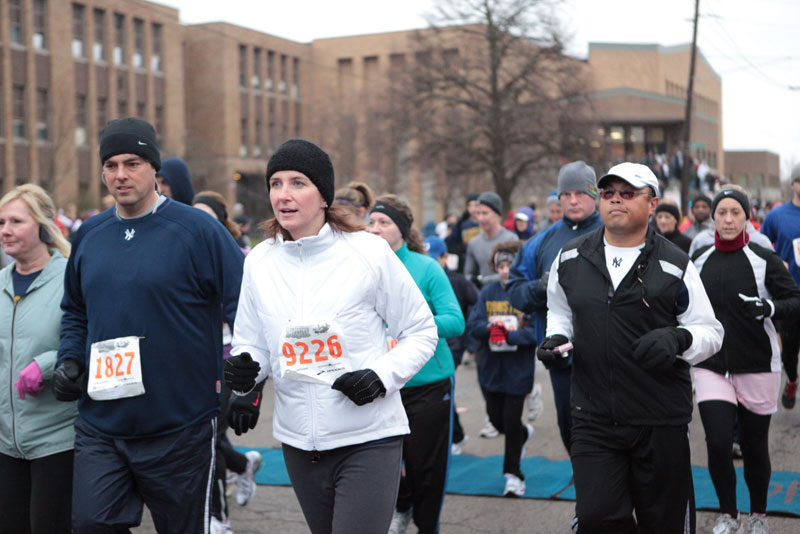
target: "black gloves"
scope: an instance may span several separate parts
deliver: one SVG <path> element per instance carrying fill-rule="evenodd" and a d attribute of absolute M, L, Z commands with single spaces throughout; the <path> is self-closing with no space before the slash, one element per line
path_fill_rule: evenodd
<path fill-rule="evenodd" d="M 537 355 L 539 359 L 546 368 L 550 370 L 562 370 L 569 366 L 571 351 L 567 351 L 563 353 L 552 352 L 552 349 L 570 342 L 564 335 L 558 334 L 552 336 L 546 337 L 539 346 L 537 350 Z"/>
<path fill-rule="evenodd" d="M 233 429 L 237 436 L 247 432 L 250 429 L 255 428 L 259 416 L 262 398 L 262 391 L 266 380 L 257 384 L 251 392 L 242 396 L 231 393 L 230 404 L 228 411 L 228 423 L 231 429 Z"/>
<path fill-rule="evenodd" d="M 684 328 L 670 327 L 664 327 L 650 331 L 634 341 L 631 347 L 634 360 L 638 361 L 642 368 L 657 371 L 666 371 L 675 363 L 677 355 L 682 353 L 692 344 L 692 334 Z"/>
<path fill-rule="evenodd" d="M 223 375 L 226 384 L 231 390 L 241 392 L 251 392 L 255 386 L 255 382 L 260 370 L 260 365 L 253 361 L 249 353 L 244 352 L 239 355 L 228 358 L 224 363 Z"/>
<path fill-rule="evenodd" d="M 341 392 L 352 400 L 356 405 L 361 406 L 375 400 L 377 397 L 385 395 L 386 391 L 385 387 L 376 373 L 370 369 L 361 369 L 361 370 L 345 373 L 338 377 L 331 387 Z"/>
<path fill-rule="evenodd" d="M 72 359 L 65 359 L 54 371 L 53 380 L 53 388 L 54 396 L 60 401 L 74 401 L 80 398 L 82 393 L 82 388 L 80 382 L 81 372 L 78 363 Z"/>
<path fill-rule="evenodd" d="M 757 297 L 749 297 L 740 293 L 738 295 L 742 301 L 744 310 L 746 315 L 756 320 L 762 320 L 765 318 L 773 317 L 775 309 L 773 303 L 768 299 L 764 299 Z"/>
<path fill-rule="evenodd" d="M 538 280 L 535 292 L 537 298 L 546 301 L 547 297 L 547 289 L 549 278 L 550 271 L 546 271 Z"/>

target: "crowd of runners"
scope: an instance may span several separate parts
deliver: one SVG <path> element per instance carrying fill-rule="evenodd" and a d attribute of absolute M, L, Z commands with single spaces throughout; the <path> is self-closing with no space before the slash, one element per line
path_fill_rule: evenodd
<path fill-rule="evenodd" d="M 548 371 L 560 435 L 572 464 L 576 497 L 575 518 L 563 529 L 581 533 L 683 533 L 696 531 L 688 427 L 696 401 L 706 436 L 709 470 L 721 509 L 713 533 L 768 533 L 766 502 L 771 470 L 768 442 L 771 414 L 795 406 L 800 324 L 800 165 L 792 171 L 792 198 L 766 212 L 740 186 L 718 185 L 693 199 L 689 218 L 664 196 L 664 184 L 647 164 L 622 162 L 600 175 L 582 160 L 563 164 L 542 211 L 532 204 L 508 212 L 494 191 L 467 196 L 464 213 L 419 226 L 409 205 L 395 194 L 377 195 L 359 181 L 336 189 L 333 163 L 323 148 L 303 139 L 288 140 L 269 157 L 265 193 L 274 216 L 254 229 L 215 191 L 194 192 L 188 167 L 180 158 L 161 159 L 154 127 L 139 118 L 111 120 L 100 133 L 102 179 L 109 192 L 104 210 L 66 232 L 49 193 L 34 184 L 19 185 L 0 198 L 0 243 L 8 263 L 0 272 L 0 374 L 8 379 L 0 399 L 0 529 L 6 533 L 123 532 L 140 524 L 145 504 L 159 533 L 233 533 L 227 497 L 244 507 L 251 500 L 262 459 L 258 451 L 238 452 L 226 435 L 229 429 L 239 435 L 257 426 L 265 380 L 274 381 L 273 437 L 280 443 L 293 489 L 311 533 L 404 533 L 412 522 L 420 533 L 438 533 L 450 457 L 463 452 L 468 440 L 454 407 L 455 368 L 474 359 L 487 415 L 480 436 L 504 436 L 503 483 L 506 497 L 524 497 L 527 488 L 521 464 L 544 400 L 534 376 L 537 357 Z M 739 513 L 733 457 L 742 457 L 751 513 Z"/>

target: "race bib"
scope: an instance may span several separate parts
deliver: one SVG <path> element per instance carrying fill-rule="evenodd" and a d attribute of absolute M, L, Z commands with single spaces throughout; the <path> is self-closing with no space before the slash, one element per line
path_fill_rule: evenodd
<path fill-rule="evenodd" d="M 131 397 L 144 394 L 145 390 L 142 379 L 141 362 L 141 355 L 139 345 L 139 336 L 129 336 L 97 342 L 91 344 L 88 388 L 87 393 L 94 400 L 99 401 Z"/>
<path fill-rule="evenodd" d="M 332 322 L 303 325 L 289 325 L 283 329 L 280 340 L 280 369 L 282 378 L 320 384 L 330 385 L 341 375 L 352 370 L 352 366 L 342 332 L 336 324 Z"/>
<path fill-rule="evenodd" d="M 491 316 L 487 319 L 492 323 L 499 321 L 503 323 L 507 331 L 516 331 L 519 325 L 519 321 L 517 315 L 499 315 L 495 316 Z M 512 351 L 517 351 L 517 345 L 510 345 L 506 342 L 499 345 L 488 343 L 489 348 L 491 352 Z"/>
<path fill-rule="evenodd" d="M 792 244 L 794 254 L 795 264 L 800 267 L 800 237 L 793 239 Z"/>

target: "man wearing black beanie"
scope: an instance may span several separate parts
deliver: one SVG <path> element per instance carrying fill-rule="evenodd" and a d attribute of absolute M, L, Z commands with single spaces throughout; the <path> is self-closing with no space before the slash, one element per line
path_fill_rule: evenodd
<path fill-rule="evenodd" d="M 714 223 L 711 217 L 711 199 L 704 195 L 699 195 L 691 202 L 691 211 L 693 220 L 692 224 L 683 230 L 684 234 L 692 240 L 699 234 L 708 229 L 714 230 Z"/>
<path fill-rule="evenodd" d="M 52 382 L 56 398 L 67 403 L 79 400 L 75 431 L 72 525 L 74 533 L 129 529 L 140 524 L 143 502 L 150 510 L 158 532 L 204 532 L 209 527 L 208 506 L 217 415 L 219 411 L 222 352 L 222 320 L 234 324 L 244 258 L 229 232 L 205 213 L 157 194 L 156 174 L 161 162 L 154 127 L 140 118 L 123 118 L 112 121 L 101 131 L 99 153 L 104 181 L 117 205 L 87 220 L 77 232 L 65 275 L 61 340 Z"/>

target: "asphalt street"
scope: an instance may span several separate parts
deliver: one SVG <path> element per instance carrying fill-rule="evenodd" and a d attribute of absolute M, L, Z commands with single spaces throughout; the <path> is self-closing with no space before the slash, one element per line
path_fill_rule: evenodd
<path fill-rule="evenodd" d="M 441 518 L 441 534 L 533 534 L 570 533 L 569 523 L 574 514 L 574 502 L 545 500 L 466 496 L 447 494 Z M 253 500 L 245 507 L 239 507 L 231 497 L 229 505 L 233 532 L 237 534 L 305 534 L 309 532 L 291 487 L 259 486 Z M 459 367 L 456 377 L 456 403 L 459 408 L 461 421 L 469 438 L 464 453 L 480 456 L 501 455 L 503 451 L 503 437 L 489 439 L 478 437 L 485 420 L 483 402 L 477 383 L 476 369 L 473 365 Z M 788 412 L 782 406 L 773 418 L 770 433 L 770 450 L 773 471 L 791 471 L 800 473 L 800 410 L 800 406 Z M 528 445 L 528 454 L 542 456 L 552 459 L 566 459 L 567 455 L 561 443 L 557 427 L 548 372 L 538 365 L 535 378 L 543 388 L 544 412 L 533 424 L 537 430 Z M 258 427 L 240 438 L 231 433 L 232 441 L 237 445 L 255 447 L 279 447 L 279 443 L 272 438 L 272 390 L 270 380 L 264 390 L 264 402 Z M 705 435 L 696 408 L 691 429 L 692 464 L 707 466 Z M 774 534 L 795 534 L 800 531 L 800 518 L 781 517 L 770 515 L 769 520 L 770 532 Z M 697 514 L 698 533 L 711 532 L 717 513 L 701 511 Z M 142 526 L 133 531 L 142 534 L 156 532 L 146 511 Z M 409 534 L 416 533 L 417 529 L 411 525 Z"/>

